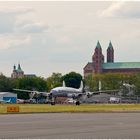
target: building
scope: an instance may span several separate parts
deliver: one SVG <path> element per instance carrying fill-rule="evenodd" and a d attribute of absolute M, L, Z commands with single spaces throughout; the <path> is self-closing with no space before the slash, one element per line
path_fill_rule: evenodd
<path fill-rule="evenodd" d="M 13 73 L 11 74 L 11 78 L 20 78 L 24 77 L 24 72 L 21 68 L 20 64 L 18 64 L 17 70 L 15 65 L 14 64 L 13 69 Z"/>
<path fill-rule="evenodd" d="M 6 101 L 10 100 L 10 103 L 17 103 L 17 94 L 16 94 L 9 92 L 0 92 L 0 101 L 2 101 L 2 100 L 6 102 Z"/>
<path fill-rule="evenodd" d="M 17 69 L 15 65 L 13 67 L 13 71 L 11 75 L 11 78 L 17 78 L 30 77 L 31 78 L 32 77 L 36 77 L 36 75 L 34 74 L 24 74 L 24 72 L 21 68 L 20 64 L 19 63 Z"/>
<path fill-rule="evenodd" d="M 24 77 L 26 77 L 33 78 L 37 76 L 34 74 L 25 74 Z"/>
<path fill-rule="evenodd" d="M 114 62 L 114 49 L 112 45 L 111 40 L 107 49 L 107 62 L 104 61 L 104 55 L 103 55 L 101 46 L 99 41 L 98 41 L 96 46 L 95 49 L 94 53 L 92 57 L 92 62 L 88 62 L 86 66 L 84 68 L 84 77 L 86 77 L 90 74 L 96 74 L 113 73 L 119 73 L 132 74 L 140 72 L 140 62 Z"/>

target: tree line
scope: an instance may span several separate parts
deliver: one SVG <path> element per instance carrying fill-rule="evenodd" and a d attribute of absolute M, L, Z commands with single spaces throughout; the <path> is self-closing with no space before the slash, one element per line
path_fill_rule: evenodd
<path fill-rule="evenodd" d="M 84 83 L 85 87 L 88 87 L 90 91 L 97 91 L 99 86 L 99 81 L 101 81 L 102 89 L 103 90 L 109 90 L 118 89 L 122 89 L 123 83 L 128 83 L 132 85 L 135 85 L 135 93 L 136 95 L 140 95 L 140 73 L 136 74 L 114 74 L 110 73 L 106 74 L 95 74 L 97 75 L 91 74 L 89 75 L 83 80 L 82 75 L 78 73 L 74 72 L 70 72 L 70 73 L 63 75 L 60 73 L 52 73 L 52 75 L 46 79 L 41 77 L 25 77 L 17 79 L 15 79 L 9 78 L 0 73 L 0 92 L 8 92 L 13 91 L 14 88 L 20 89 L 33 90 L 50 92 L 51 89 L 60 86 L 62 86 L 64 80 L 67 87 L 79 88 L 82 79 Z M 23 94 L 20 92 L 15 92 L 18 94 L 18 98 L 29 98 L 28 95 L 29 94 Z"/>
<path fill-rule="evenodd" d="M 136 95 L 140 95 L 140 73 L 134 74 L 118 74 L 108 73 L 106 74 L 97 74 L 95 75 L 91 74 L 86 77 L 85 81 L 85 85 L 87 85 L 88 86 L 90 91 L 96 91 L 100 89 L 98 89 L 99 87 L 99 81 L 101 81 L 102 89 L 103 90 L 112 90 L 116 89 L 120 90 L 125 89 L 122 91 L 127 92 L 128 92 L 126 88 L 122 85 L 125 84 L 133 85 L 134 87 L 134 91 Z"/>
<path fill-rule="evenodd" d="M 17 93 L 18 97 L 18 98 L 25 99 L 29 99 L 29 95 L 28 93 L 24 93 L 17 91 L 13 91 L 13 89 L 24 89 L 28 90 L 43 91 L 50 92 L 51 89 L 60 86 L 62 86 L 63 81 L 65 81 L 66 86 L 70 87 L 79 88 L 80 84 L 81 79 L 82 81 L 82 77 L 79 73 L 73 72 L 71 72 L 65 75 L 60 74 L 62 73 L 52 73 L 52 75 L 46 79 L 41 77 L 26 77 L 14 79 L 10 78 L 7 77 L 2 74 L 0 74 L 0 92 L 13 92 Z"/>

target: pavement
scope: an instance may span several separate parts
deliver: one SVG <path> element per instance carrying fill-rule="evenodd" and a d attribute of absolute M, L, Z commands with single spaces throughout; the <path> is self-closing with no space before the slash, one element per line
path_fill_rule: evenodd
<path fill-rule="evenodd" d="M 44 113 L 40 114 L 16 114 L 0 115 L 0 139 L 140 139 L 140 113 Z"/>

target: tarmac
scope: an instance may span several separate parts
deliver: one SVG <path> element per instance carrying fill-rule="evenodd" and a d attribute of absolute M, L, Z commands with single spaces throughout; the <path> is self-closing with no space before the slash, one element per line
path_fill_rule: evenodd
<path fill-rule="evenodd" d="M 140 139 L 140 113 L 43 113 L 39 114 L 14 114 L 0 115 L 0 139 Z"/>

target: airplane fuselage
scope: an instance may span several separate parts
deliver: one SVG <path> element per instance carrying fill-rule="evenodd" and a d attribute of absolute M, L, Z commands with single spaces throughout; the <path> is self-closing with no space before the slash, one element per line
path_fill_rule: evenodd
<path fill-rule="evenodd" d="M 82 95 L 82 91 L 81 90 L 69 87 L 57 87 L 53 89 L 52 89 L 50 93 L 53 95 L 51 96 L 57 97 L 61 96 L 62 97 L 68 97 L 77 96 L 81 93 Z"/>

